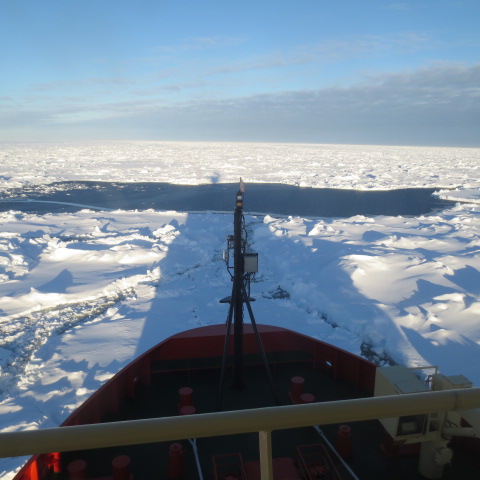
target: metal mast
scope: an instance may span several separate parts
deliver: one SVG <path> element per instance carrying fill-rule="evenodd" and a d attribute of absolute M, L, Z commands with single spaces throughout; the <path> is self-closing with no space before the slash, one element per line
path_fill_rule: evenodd
<path fill-rule="evenodd" d="M 234 270 L 232 296 L 232 302 L 234 306 L 234 380 L 233 387 L 240 389 L 244 388 L 243 379 L 243 305 L 244 301 L 243 290 L 244 262 L 244 240 L 242 236 L 243 208 L 245 186 L 241 179 L 239 189 L 236 195 L 236 206 L 234 212 Z"/>
<path fill-rule="evenodd" d="M 252 326 L 267 374 L 275 404 L 278 404 L 273 387 L 273 381 L 263 344 L 258 330 L 250 303 L 255 299 L 250 299 L 250 285 L 251 275 L 258 271 L 258 255 L 254 253 L 246 253 L 246 235 L 244 225 L 243 209 L 245 185 L 240 178 L 240 185 L 237 193 L 234 214 L 234 235 L 227 238 L 227 249 L 223 254 L 233 281 L 232 295 L 220 301 L 230 304 L 226 325 L 226 335 L 221 370 L 220 385 L 217 400 L 217 410 L 220 410 L 228 352 L 233 319 L 234 346 L 233 387 L 239 390 L 244 389 L 243 368 L 243 326 L 244 322 L 243 307 L 246 304 Z M 230 254 L 233 250 L 233 267 L 230 263 Z"/>

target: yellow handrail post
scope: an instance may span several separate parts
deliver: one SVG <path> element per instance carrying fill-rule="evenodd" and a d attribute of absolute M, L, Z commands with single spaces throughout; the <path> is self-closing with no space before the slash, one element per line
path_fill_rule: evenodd
<path fill-rule="evenodd" d="M 261 480 L 273 480 L 272 452 L 271 431 L 259 431 L 259 440 L 260 462 Z"/>

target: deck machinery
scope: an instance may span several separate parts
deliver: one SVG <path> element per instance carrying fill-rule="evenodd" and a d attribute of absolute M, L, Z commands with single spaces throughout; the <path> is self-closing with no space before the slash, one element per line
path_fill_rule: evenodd
<path fill-rule="evenodd" d="M 420 444 L 419 471 L 423 476 L 429 479 L 438 479 L 442 478 L 444 466 L 451 462 L 453 452 L 449 445 L 453 437 L 473 437 L 480 436 L 480 412 L 474 410 L 465 412 L 440 412 L 380 419 L 391 440 L 390 447 L 394 450 L 398 450 L 407 446 Z M 472 388 L 472 382 L 462 375 L 445 376 L 439 373 L 436 367 L 409 368 L 399 365 L 377 368 L 374 396 L 401 395 L 423 392 Z M 431 369 L 435 372 L 426 376 L 423 382 L 420 374 Z"/>

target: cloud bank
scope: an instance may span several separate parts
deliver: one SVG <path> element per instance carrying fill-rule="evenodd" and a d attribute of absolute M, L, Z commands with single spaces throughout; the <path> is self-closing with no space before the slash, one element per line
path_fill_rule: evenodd
<path fill-rule="evenodd" d="M 5 98 L 0 98 L 0 117 L 1 139 L 36 140 L 141 139 L 164 140 L 214 140 L 337 143 L 424 145 L 480 146 L 478 127 L 480 123 L 480 64 L 468 66 L 464 65 L 438 64 L 415 71 L 394 73 L 365 77 L 361 82 L 348 86 L 333 86 L 316 89 L 295 90 L 226 98 L 203 98 L 198 92 L 192 99 L 172 102 L 168 96 L 131 94 L 106 100 L 104 96 L 97 98 L 52 98 L 48 101 L 32 92 L 22 105 Z"/>

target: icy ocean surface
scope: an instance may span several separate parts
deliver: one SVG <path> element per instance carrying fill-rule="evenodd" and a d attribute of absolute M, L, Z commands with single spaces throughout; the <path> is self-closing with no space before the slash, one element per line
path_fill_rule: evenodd
<path fill-rule="evenodd" d="M 32 185 L 11 189 L 0 195 L 0 211 L 18 210 L 28 213 L 76 212 L 86 208 L 97 210 L 135 210 L 144 209 L 165 210 L 172 209 L 191 212 L 206 211 L 220 213 L 231 213 L 239 183 L 224 184 L 180 185 L 155 182 L 135 182 L 137 183 L 77 181 L 75 182 L 56 182 L 46 186 Z M 249 183 L 248 194 L 248 205 L 251 213 L 319 217 L 350 217 L 356 215 L 419 215 L 453 206 L 453 201 L 441 199 L 433 188 L 407 188 L 391 190 L 352 190 L 348 189 L 303 187 L 281 184 L 259 183 Z"/>
<path fill-rule="evenodd" d="M 246 183 L 245 208 L 250 247 L 260 255 L 260 270 L 252 286 L 256 321 L 287 327 L 321 339 L 381 363 L 396 362 L 411 366 L 438 365 L 444 374 L 464 374 L 480 387 L 480 149 L 319 145 L 138 142 L 104 144 L 0 144 L 0 429 L 7 431 L 57 426 L 86 398 L 128 362 L 164 338 L 188 328 L 224 322 L 227 312 L 219 300 L 230 294 L 231 283 L 222 258 L 226 236 L 232 233 L 232 190 L 241 176 Z M 330 203 L 356 209 L 340 211 L 278 211 L 277 205 L 301 203 L 310 208 L 314 197 L 298 200 L 311 187 L 328 190 L 324 195 L 339 195 Z M 152 203 L 152 193 L 132 194 L 140 183 L 165 183 L 170 190 L 169 205 Z M 110 199 L 107 206 L 94 197 L 91 183 L 116 184 L 117 199 Z M 24 460 L 0 459 L 0 478 L 10 479 Z M 406 209 L 414 191 L 398 195 L 399 189 L 416 189 L 423 194 L 419 212 Z M 225 194 L 219 206 L 209 207 L 210 195 L 219 196 Z M 369 211 L 362 202 L 368 197 L 381 210 Z M 397 210 L 387 210 L 387 198 Z M 269 202 L 261 200 L 267 190 Z M 325 196 L 318 204 L 325 208 Z"/>

